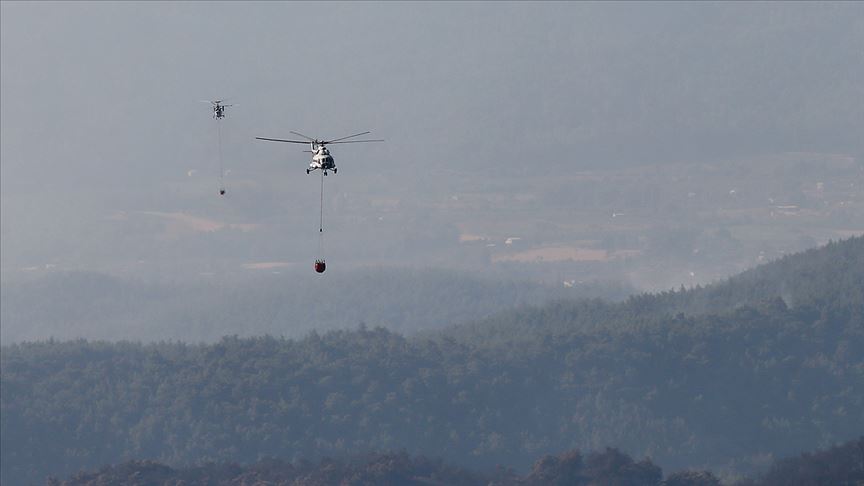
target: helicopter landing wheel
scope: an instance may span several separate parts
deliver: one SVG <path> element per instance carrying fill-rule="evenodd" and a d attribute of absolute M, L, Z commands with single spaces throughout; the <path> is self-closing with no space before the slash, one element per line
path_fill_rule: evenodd
<path fill-rule="evenodd" d="M 334 175 L 335 174 L 337 173 L 337 169 L 335 167 L 333 170 Z"/>
<path fill-rule="evenodd" d="M 306 169 L 306 173 L 307 175 L 311 172 L 310 171 L 309 169 Z"/>

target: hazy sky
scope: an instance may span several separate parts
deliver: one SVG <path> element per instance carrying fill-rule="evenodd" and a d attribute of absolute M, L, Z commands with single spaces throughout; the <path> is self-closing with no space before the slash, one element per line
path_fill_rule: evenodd
<path fill-rule="evenodd" d="M 353 182 L 387 197 L 387 189 L 447 192 L 447 176 L 494 182 L 496 175 L 545 160 L 558 170 L 596 165 L 602 154 L 680 158 L 702 140 L 734 152 L 737 134 L 749 133 L 768 144 L 789 139 L 788 148 L 860 149 L 847 128 L 861 121 L 862 89 L 862 5 L 854 4 L 515 3 L 406 3 L 2 2 L 2 105 L 2 210 L 3 266 L 42 262 L 46 255 L 62 253 L 71 259 L 92 244 L 121 245 L 97 234 L 112 211 L 204 212 L 214 204 L 214 124 L 202 99 L 229 97 L 236 103 L 225 122 L 225 155 L 234 202 L 246 217 L 269 217 L 277 200 L 281 209 L 315 209 L 303 171 L 308 160 L 296 147 L 253 141 L 254 136 L 283 137 L 291 130 L 329 138 L 369 129 L 386 144 L 341 146 L 335 153 L 341 169 L 335 190 L 347 191 Z"/>

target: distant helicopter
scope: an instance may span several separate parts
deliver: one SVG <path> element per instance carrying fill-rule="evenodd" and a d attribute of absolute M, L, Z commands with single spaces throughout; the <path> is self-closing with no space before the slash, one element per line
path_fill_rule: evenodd
<path fill-rule="evenodd" d="M 371 133 L 370 131 L 363 132 L 348 136 L 330 140 L 321 140 L 306 136 L 297 132 L 291 131 L 289 133 L 308 139 L 305 141 L 278 139 L 272 138 L 256 137 L 256 139 L 268 141 L 272 141 L 302 144 L 310 144 L 313 156 L 309 166 L 306 170 L 307 175 L 316 170 L 322 170 L 325 177 L 331 170 L 335 175 L 338 171 L 333 158 L 326 146 L 330 144 L 349 143 L 381 142 L 385 141 L 380 139 L 372 140 L 346 140 L 348 139 Z"/>
<path fill-rule="evenodd" d="M 223 104 L 225 100 L 201 100 L 201 102 L 206 103 L 211 103 L 213 110 L 213 118 L 219 120 L 225 117 L 225 109 L 228 107 L 235 106 L 232 104 Z"/>

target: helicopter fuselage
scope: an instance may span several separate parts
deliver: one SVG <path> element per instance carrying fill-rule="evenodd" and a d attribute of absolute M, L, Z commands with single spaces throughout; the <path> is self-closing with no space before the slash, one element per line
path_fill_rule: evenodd
<path fill-rule="evenodd" d="M 333 158 L 326 146 L 314 142 L 311 144 L 313 156 L 308 169 L 307 170 L 307 174 L 315 170 L 322 170 L 326 176 L 329 170 L 337 174 L 337 169 Z"/>

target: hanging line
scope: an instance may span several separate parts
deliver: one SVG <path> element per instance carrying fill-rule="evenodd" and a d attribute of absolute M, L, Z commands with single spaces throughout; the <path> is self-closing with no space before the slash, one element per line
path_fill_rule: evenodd
<path fill-rule="evenodd" d="M 221 124 L 219 119 L 217 118 L 216 122 L 217 126 L 218 164 L 219 162 L 219 187 L 220 191 L 224 189 L 224 171 L 223 160 L 222 145 Z"/>
<path fill-rule="evenodd" d="M 319 232 L 323 232 L 323 206 L 324 184 L 324 174 L 322 170 L 321 176 L 321 180 L 320 201 L 320 215 Z"/>
<path fill-rule="evenodd" d="M 319 232 L 319 257 L 323 256 L 323 206 L 324 184 L 324 173 L 322 169 L 321 176 L 320 199 L 320 209 Z"/>

